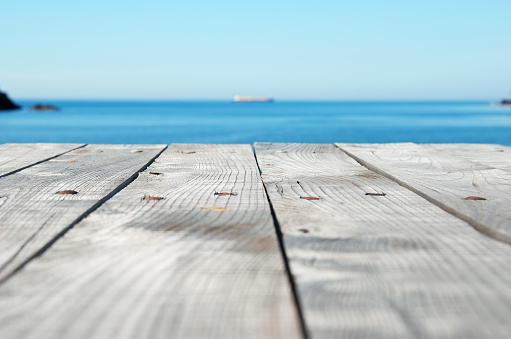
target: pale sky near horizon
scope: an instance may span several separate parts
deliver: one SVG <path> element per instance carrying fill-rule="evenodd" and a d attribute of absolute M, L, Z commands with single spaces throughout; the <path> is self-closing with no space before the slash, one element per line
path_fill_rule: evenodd
<path fill-rule="evenodd" d="M 1 2 L 0 27 L 2 38 L 0 45 L 0 89 L 7 92 L 14 99 L 229 99 L 235 94 L 268 96 L 290 100 L 498 100 L 511 94 L 511 0 L 423 1 L 396 0 L 328 1 L 260 1 L 251 3 L 225 0 L 176 2 L 161 0 L 131 1 L 109 0 L 80 2 L 57 0 L 18 0 Z"/>

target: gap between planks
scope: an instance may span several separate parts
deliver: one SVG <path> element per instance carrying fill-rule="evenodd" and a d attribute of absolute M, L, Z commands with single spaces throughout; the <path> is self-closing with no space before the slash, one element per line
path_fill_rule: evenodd
<path fill-rule="evenodd" d="M 256 144 L 256 154 L 262 167 L 262 177 L 279 221 L 290 264 L 302 303 L 307 328 L 315 338 L 352 337 L 406 338 L 413 337 L 505 337 L 511 329 L 506 317 L 511 310 L 509 282 L 511 278 L 506 259 L 511 253 L 510 246 L 485 237 L 461 220 L 449 214 L 393 181 L 361 166 L 350 157 L 331 145 L 291 144 Z"/>
<path fill-rule="evenodd" d="M 178 145 L 174 144 L 131 184 L 84 219 L 42 255 L 0 287 L 0 331 L 8 337 L 50 337 L 57 332 L 64 337 L 163 337 L 216 337 L 296 338 L 301 336 L 297 312 L 279 251 L 268 203 L 250 145 Z M 162 199 L 148 201 L 142 197 L 157 197 Z M 224 196 L 216 192 L 238 193 Z"/>
<path fill-rule="evenodd" d="M 505 189 L 497 185 L 492 186 L 476 185 L 474 176 L 470 185 L 462 182 L 458 190 L 444 189 L 434 180 L 435 176 L 458 173 L 463 177 L 465 173 L 481 173 L 485 171 L 491 171 L 502 180 L 507 180 L 508 189 L 511 175 L 506 169 L 500 169 L 506 165 L 495 166 L 495 161 L 484 159 L 477 161 L 478 156 L 458 157 L 452 146 L 446 147 L 408 143 L 404 144 L 349 144 L 335 143 L 335 146 L 363 166 L 392 180 L 454 216 L 466 222 L 476 230 L 494 240 L 511 245 L 511 232 L 508 219 L 511 215 L 507 210 L 507 204 L 510 200 Z M 452 159 L 445 165 L 452 166 L 451 171 L 437 171 L 433 168 L 431 177 L 417 165 L 414 169 L 415 171 L 413 176 L 391 163 L 386 155 L 377 152 L 403 152 L 407 159 L 410 158 L 423 156 L 431 162 Z M 495 195 L 487 202 L 495 204 L 489 208 L 476 205 L 477 201 L 471 201 L 466 198 L 462 201 L 460 196 L 463 191 L 467 197 L 471 191 L 476 198 L 481 195 Z M 438 159 L 428 159 L 428 153 L 435 154 L 439 154 Z M 423 174 L 430 182 L 418 179 Z M 368 151 L 368 147 L 373 147 L 374 151 Z M 502 150 L 506 148 L 496 144 Z M 405 160 L 400 159 L 401 163 L 405 164 Z M 508 167 L 511 162 L 507 161 Z"/>
<path fill-rule="evenodd" d="M 256 144 L 252 145 L 252 149 L 254 156 L 259 172 L 259 178 L 263 186 L 270 209 L 275 230 L 282 259 L 284 263 L 286 272 L 293 296 L 294 301 L 296 308 L 302 333 L 303 339 L 309 339 L 310 335 L 307 328 L 299 295 L 297 288 L 290 266 L 289 260 L 284 243 L 283 235 L 277 218 L 276 213 L 266 186 L 263 181 L 261 176 L 262 172 L 257 156 L 255 146 Z"/>
<path fill-rule="evenodd" d="M 90 187 L 84 186 L 85 194 L 92 195 L 86 200 L 77 200 L 75 206 L 77 209 L 76 217 L 63 215 L 55 215 L 55 212 L 48 217 L 48 212 L 44 210 L 45 202 L 54 200 L 43 193 L 41 197 L 45 198 L 41 206 L 37 205 L 35 215 L 25 214 L 26 204 L 31 205 L 29 200 L 23 203 L 24 197 L 18 198 L 17 195 L 24 189 L 17 187 L 15 179 L 10 188 L 8 184 L 2 188 L 7 189 L 6 200 L 1 203 L 9 204 L 7 214 L 4 209 L 0 215 L 1 227 L 8 227 L 17 226 L 22 229 L 25 233 L 30 231 L 30 225 L 24 225 L 28 222 L 20 219 L 29 218 L 36 220 L 42 218 L 48 220 L 44 221 L 36 221 L 40 224 L 39 228 L 28 237 L 25 236 L 24 242 L 19 244 L 19 248 L 11 254 L 9 258 L 5 258 L 6 254 L 2 253 L 4 257 L 0 263 L 0 284 L 2 284 L 20 270 L 28 263 L 43 253 L 76 224 L 136 179 L 139 173 L 149 166 L 167 147 L 167 145 L 135 145 L 144 150 L 130 150 L 134 145 L 88 145 L 84 148 L 78 148 L 72 151 L 64 153 L 68 156 L 79 160 L 57 161 L 58 157 L 52 158 L 58 164 L 53 167 L 54 174 L 58 174 L 59 169 L 64 170 L 57 165 L 63 162 L 76 162 L 81 160 L 80 154 L 73 154 L 77 151 L 93 157 L 95 161 L 96 148 L 103 147 L 109 152 L 114 152 L 108 156 L 119 161 L 125 160 L 127 168 L 123 169 L 124 173 L 122 172 L 111 174 L 109 178 L 114 184 L 113 188 L 106 186 L 107 191 L 100 187 L 99 192 L 92 192 Z M 62 211 L 57 208 L 65 203 L 70 203 L 62 200 L 60 205 L 48 205 L 47 207 L 55 210 L 57 214 L 68 211 Z M 8 212 L 21 214 L 16 220 L 9 219 Z M 81 178 L 87 170 L 79 169 L 75 171 Z M 19 181 L 23 182 L 24 176 L 22 171 L 14 174 L 20 176 Z M 46 182 L 42 179 L 42 186 L 51 185 L 55 185 L 55 182 Z M 36 172 L 40 168 L 36 166 L 29 169 Z M 9 176 L 0 179 L 10 180 L 15 177 Z M 27 186 L 24 191 L 31 191 L 33 187 Z M 86 204 L 82 207 L 87 207 L 82 213 L 80 204 Z M 126 153 L 125 157 L 122 152 L 119 156 L 116 152 L 119 150 Z M 49 168 L 47 173 L 51 173 L 52 167 L 48 164 Z M 95 194 L 99 194 L 102 198 L 96 199 Z M 96 180 L 96 184 L 100 185 L 102 181 Z M 138 160 L 138 154 L 142 154 L 140 160 Z M 40 234 L 43 230 L 49 234 Z M 47 225 L 51 230 L 44 230 Z M 8 255 L 13 250 L 6 250 Z M 14 238 L 15 242 L 19 242 L 19 239 Z M 44 173 L 43 177 L 49 175 Z M 92 205 L 88 202 L 93 202 L 96 200 Z M 43 237 L 40 239 L 35 239 L 38 237 Z"/>
<path fill-rule="evenodd" d="M 23 170 L 56 158 L 70 152 L 87 146 L 87 144 L 2 144 L 0 147 L 0 178 L 17 173 Z M 20 155 L 20 148 L 29 148 L 25 150 L 24 149 Z"/>

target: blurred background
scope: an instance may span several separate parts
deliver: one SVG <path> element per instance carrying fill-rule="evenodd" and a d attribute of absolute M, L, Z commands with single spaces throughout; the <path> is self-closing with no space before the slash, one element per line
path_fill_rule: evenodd
<path fill-rule="evenodd" d="M 251 3 L 220 0 L 215 2 L 197 1 L 179 2 L 152 0 L 144 1 L 92 1 L 84 2 L 19 0 L 2 3 L 0 62 L 0 87 L 21 109 L 0 112 L 0 142 L 168 143 L 175 142 L 251 143 L 257 141 L 313 142 L 465 142 L 511 144 L 511 105 L 501 105 L 501 100 L 510 98 L 511 80 L 511 2 L 507 0 L 469 1 L 384 1 L 369 0 L 348 3 L 336 1 L 260 1 Z M 248 102 L 232 102 L 236 94 L 248 97 Z M 250 102 L 253 97 L 265 98 L 268 102 Z"/>

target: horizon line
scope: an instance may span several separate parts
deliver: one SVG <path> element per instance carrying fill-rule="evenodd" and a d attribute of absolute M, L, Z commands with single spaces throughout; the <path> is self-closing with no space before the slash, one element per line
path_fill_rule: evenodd
<path fill-rule="evenodd" d="M 279 99 L 273 98 L 274 102 L 455 102 L 497 102 L 501 100 L 496 98 L 492 99 L 485 98 L 485 99 L 477 98 L 479 99 L 455 99 L 457 98 L 443 99 L 285 99 L 287 98 Z M 27 97 L 25 98 L 21 98 L 11 99 L 14 101 L 91 101 L 130 101 L 134 102 L 147 101 L 164 101 L 187 102 L 233 102 L 233 99 L 219 99 L 197 98 L 190 99 L 166 98 L 31 98 Z M 235 102 L 238 103 L 251 103 L 249 102 Z"/>

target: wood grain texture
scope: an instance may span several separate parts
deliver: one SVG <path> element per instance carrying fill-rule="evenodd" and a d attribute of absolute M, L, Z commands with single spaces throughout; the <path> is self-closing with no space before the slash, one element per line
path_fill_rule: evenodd
<path fill-rule="evenodd" d="M 427 144 L 425 146 L 442 151 L 473 162 L 479 163 L 511 173 L 511 147 L 493 144 Z"/>
<path fill-rule="evenodd" d="M 171 146 L 145 171 L 132 183 L 80 222 L 41 256 L 31 262 L 0 287 L 0 332 L 3 338 L 288 338 L 300 338 L 301 334 L 294 302 L 280 252 L 269 206 L 251 147 L 247 145 L 177 145 Z M 223 195 L 214 193 L 237 193 L 232 195 Z"/>
<path fill-rule="evenodd" d="M 509 262 L 511 247 L 482 235 L 467 224 L 391 180 L 363 167 L 332 145 L 290 144 L 262 144 L 255 145 L 257 159 L 262 171 L 262 177 L 283 235 L 283 241 L 300 300 L 306 324 L 312 338 L 507 338 L 511 332 L 511 266 Z M 312 197 L 318 200 L 308 200 L 304 197 Z"/>
<path fill-rule="evenodd" d="M 89 145 L 11 175 L 0 178 L 0 281 L 7 278 L 21 265 L 44 247 L 63 231 L 84 215 L 94 208 L 126 181 L 131 178 L 160 152 L 164 149 L 164 145 L 147 146 L 141 145 Z M 78 194 L 57 194 L 58 191 L 74 190 Z"/>
<path fill-rule="evenodd" d="M 481 232 L 495 239 L 511 244 L 511 177 L 511 173 L 487 165 L 482 162 L 474 162 L 444 151 L 440 151 L 426 145 L 410 144 L 335 144 L 340 148 L 368 168 L 386 176 L 415 192 L 450 213 L 464 220 Z M 471 200 L 471 197 L 486 199 L 484 200 Z"/>
<path fill-rule="evenodd" d="M 57 144 L 34 143 L 30 144 L 0 144 L 0 177 L 10 174 L 19 170 L 52 158 L 77 148 L 84 146 L 83 144 Z"/>

